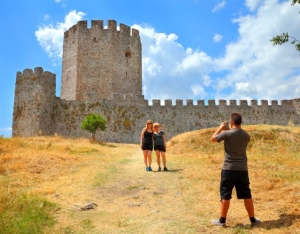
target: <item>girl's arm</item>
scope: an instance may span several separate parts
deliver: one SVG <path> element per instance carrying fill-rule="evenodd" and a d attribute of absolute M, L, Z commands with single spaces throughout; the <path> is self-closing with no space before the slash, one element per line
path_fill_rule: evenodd
<path fill-rule="evenodd" d="M 166 137 L 164 132 L 162 136 L 163 138 L 165 148 L 167 148 L 166 141 Z"/>
<path fill-rule="evenodd" d="M 141 133 L 140 140 L 140 146 L 142 146 L 142 144 L 144 136 L 145 129 L 144 127 Z"/>

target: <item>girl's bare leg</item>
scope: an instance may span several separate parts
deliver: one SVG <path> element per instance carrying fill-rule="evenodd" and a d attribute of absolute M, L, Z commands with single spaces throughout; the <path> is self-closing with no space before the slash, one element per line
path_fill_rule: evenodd
<path fill-rule="evenodd" d="M 166 167 L 166 157 L 165 152 L 161 152 L 163 163 L 164 167 Z"/>
<path fill-rule="evenodd" d="M 148 158 L 148 152 L 147 154 L 148 150 L 143 150 L 144 159 L 144 163 L 146 168 L 148 167 L 148 161 L 147 156 Z"/>
<path fill-rule="evenodd" d="M 155 151 L 156 154 L 158 167 L 162 167 L 159 165 L 161 165 L 160 160 L 160 151 L 158 150 Z"/>
<path fill-rule="evenodd" d="M 148 150 L 147 153 L 148 162 L 148 166 L 151 167 L 152 159 L 152 151 Z"/>

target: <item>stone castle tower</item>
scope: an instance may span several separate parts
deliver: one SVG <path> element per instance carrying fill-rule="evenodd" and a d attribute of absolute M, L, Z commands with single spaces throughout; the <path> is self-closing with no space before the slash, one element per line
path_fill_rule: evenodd
<path fill-rule="evenodd" d="M 167 139 L 181 133 L 216 126 L 222 121 L 227 120 L 231 112 L 238 112 L 242 114 L 244 124 L 266 124 L 300 126 L 300 99 L 286 100 L 281 100 L 279 105 L 277 100 L 272 100 L 269 106 L 268 100 L 261 100 L 259 105 L 258 100 L 250 100 L 250 106 L 247 100 L 228 100 L 219 100 L 218 104 L 213 100 L 208 100 L 208 105 L 205 105 L 204 100 L 197 100 L 195 105 L 193 100 L 176 100 L 174 104 L 170 99 L 164 101 L 164 105 L 161 105 L 161 100 L 152 100 L 151 106 L 142 94 L 142 74 L 141 53 L 142 49 L 138 30 L 129 27 L 121 23 L 117 31 L 116 21 L 110 19 L 105 29 L 102 20 L 93 20 L 89 29 L 86 21 L 80 21 L 64 33 L 64 39 L 62 69 L 61 97 L 55 97 L 56 83 L 56 75 L 38 66 L 34 70 L 26 69 L 22 72 L 17 72 L 15 87 L 15 93 L 13 117 L 13 136 L 20 136 L 27 137 L 41 134 L 46 135 L 57 134 L 66 137 L 90 137 L 90 133 L 81 129 L 81 122 L 87 115 L 92 113 L 99 114 L 107 120 L 107 129 L 103 132 L 97 132 L 96 138 L 106 141 L 129 143 L 139 143 L 139 137 L 147 119 L 151 119 L 162 124 L 166 133 Z"/>
<path fill-rule="evenodd" d="M 53 107 L 55 95 L 56 79 L 55 74 L 48 72 L 44 72 L 42 68 L 35 68 L 34 72 L 30 69 L 26 69 L 22 72 L 17 72 L 14 106 L 13 121 L 13 135 L 22 136 L 28 136 L 37 135 L 41 131 L 47 135 L 53 134 L 52 127 L 53 111 Z"/>
<path fill-rule="evenodd" d="M 103 20 L 92 20 L 91 24 L 91 28 L 87 28 L 87 21 L 81 21 L 64 33 L 63 59 L 62 72 L 61 98 L 67 100 L 82 100 L 86 99 L 90 100 L 105 99 L 111 99 L 113 93 L 121 94 L 142 95 L 142 76 L 141 53 L 141 44 L 138 30 L 132 29 L 131 35 L 131 28 L 123 24 L 120 24 L 120 31 L 117 31 L 116 21 L 112 20 L 108 21 L 107 29 L 103 29 Z"/>

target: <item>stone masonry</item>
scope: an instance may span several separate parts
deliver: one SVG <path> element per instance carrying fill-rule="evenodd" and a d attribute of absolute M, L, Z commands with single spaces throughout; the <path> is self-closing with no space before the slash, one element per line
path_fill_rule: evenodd
<path fill-rule="evenodd" d="M 99 114 L 107 120 L 107 128 L 103 133 L 99 130 L 96 135 L 97 139 L 110 142 L 138 143 L 141 131 L 148 119 L 162 124 L 168 139 L 180 133 L 216 126 L 222 121 L 227 121 L 231 112 L 240 112 L 243 116 L 243 121 L 245 125 L 262 124 L 300 126 L 300 99 L 283 100 L 279 103 L 275 100 L 269 104 L 267 100 L 256 101 L 237 100 L 219 100 L 217 104 L 214 100 L 208 100 L 208 105 L 204 105 L 204 100 L 198 100 L 195 105 L 192 100 L 187 100 L 185 105 L 182 100 L 176 100 L 173 106 L 172 100 L 165 100 L 162 106 L 160 100 L 152 100 L 151 106 L 142 94 L 142 76 L 141 53 L 142 48 L 138 30 L 132 29 L 122 23 L 118 32 L 115 21 L 109 19 L 107 29 L 104 29 L 102 20 L 93 20 L 89 29 L 86 21 L 80 21 L 64 33 L 61 94 L 60 98 L 55 96 L 56 82 L 55 74 L 42 70 L 44 68 L 26 69 L 22 72 L 17 72 L 15 88 L 15 95 L 13 117 L 13 136 L 20 136 L 24 137 L 35 136 L 41 133 L 45 135 L 52 135 L 56 134 L 66 137 L 90 137 L 90 133 L 81 129 L 81 123 L 85 116 L 92 113 Z"/>
<path fill-rule="evenodd" d="M 92 20 L 91 29 L 87 28 L 87 22 L 82 20 L 65 32 L 64 37 L 62 75 L 61 98 L 67 100 L 85 100 L 111 99 L 113 93 L 123 94 L 140 95 L 142 92 L 142 76 L 141 53 L 141 44 L 138 30 L 132 28 L 132 34 L 130 36 L 131 28 L 123 24 L 120 24 L 120 31 L 116 31 L 116 21 L 112 20 L 108 21 L 107 29 L 103 29 L 103 20 Z"/>

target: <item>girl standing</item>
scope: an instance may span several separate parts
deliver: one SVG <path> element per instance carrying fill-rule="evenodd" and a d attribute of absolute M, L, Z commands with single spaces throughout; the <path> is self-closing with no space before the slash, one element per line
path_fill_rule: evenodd
<path fill-rule="evenodd" d="M 159 123 L 155 123 L 153 124 L 154 132 L 153 138 L 154 142 L 154 148 L 157 158 L 158 167 L 158 171 L 161 171 L 161 168 L 160 155 L 162 158 L 164 168 L 163 169 L 164 171 L 168 171 L 167 167 L 166 166 L 166 144 L 166 139 L 164 131 L 160 130 L 159 127 L 160 126 Z"/>
<path fill-rule="evenodd" d="M 152 171 L 151 165 L 152 161 L 153 142 L 153 127 L 152 122 L 151 120 L 147 120 L 146 125 L 146 127 L 142 130 L 140 138 L 140 145 L 143 151 L 144 159 L 144 163 L 146 167 L 146 171 Z"/>

